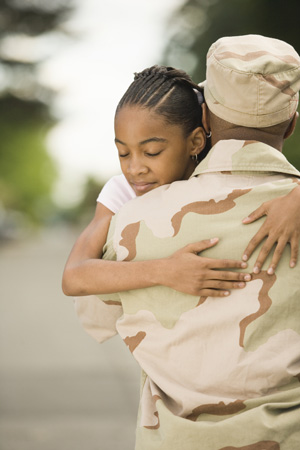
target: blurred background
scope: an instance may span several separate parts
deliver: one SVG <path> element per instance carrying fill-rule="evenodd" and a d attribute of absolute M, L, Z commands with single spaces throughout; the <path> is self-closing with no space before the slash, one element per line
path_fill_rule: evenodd
<path fill-rule="evenodd" d="M 257 33 L 286 40 L 300 53 L 300 38 L 299 29 L 300 3 L 296 0 L 153 0 L 51 0 L 0 0 L 0 323 L 0 450 L 80 450 L 131 450 L 134 446 L 134 434 L 138 397 L 139 371 L 122 342 L 117 337 L 100 346 L 84 334 L 76 320 L 71 299 L 61 293 L 61 277 L 65 261 L 77 235 L 92 217 L 97 196 L 106 180 L 120 171 L 114 143 L 113 120 L 117 103 L 133 79 L 133 73 L 155 64 L 169 65 L 186 70 L 197 83 L 205 79 L 205 55 L 210 45 L 220 36 Z M 286 143 L 285 155 L 300 170 L 300 133 L 299 128 Z"/>

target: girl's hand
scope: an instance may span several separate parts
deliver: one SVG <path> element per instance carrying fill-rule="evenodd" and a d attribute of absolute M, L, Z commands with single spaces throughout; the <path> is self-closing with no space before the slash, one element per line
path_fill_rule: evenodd
<path fill-rule="evenodd" d="M 247 267 L 246 263 L 241 261 L 231 260 L 213 259 L 199 256 L 200 252 L 217 244 L 218 238 L 201 241 L 196 243 L 190 244 L 177 251 L 173 255 L 166 259 L 160 260 L 163 266 L 158 267 L 161 279 L 159 283 L 172 288 L 178 291 L 197 296 L 214 296 L 212 297 L 228 296 L 230 293 L 229 289 L 241 289 L 247 284 L 244 282 L 252 280 L 250 274 L 225 270 L 230 268 L 243 269 Z"/>
<path fill-rule="evenodd" d="M 264 262 L 275 244 L 275 248 L 271 263 L 266 273 L 272 275 L 276 268 L 284 250 L 285 246 L 289 243 L 291 248 L 290 265 L 291 268 L 295 267 L 298 257 L 298 252 L 300 233 L 300 186 L 298 186 L 285 196 L 265 202 L 257 209 L 251 213 L 248 217 L 243 220 L 243 224 L 251 223 L 267 214 L 267 219 L 249 243 L 242 258 L 246 262 L 257 246 L 265 239 L 265 240 L 255 264 L 253 272 L 258 274 Z"/>

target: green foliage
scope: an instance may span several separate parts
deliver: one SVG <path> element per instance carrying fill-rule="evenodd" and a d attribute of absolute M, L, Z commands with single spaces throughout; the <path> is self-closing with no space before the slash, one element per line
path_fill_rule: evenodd
<path fill-rule="evenodd" d="M 67 17 L 71 10 L 71 0 L 66 0 L 0 0 L 0 35 L 5 35 L 13 33 L 21 33 L 26 35 L 35 36 L 51 31 L 59 26 Z"/>
<path fill-rule="evenodd" d="M 96 206 L 96 200 L 99 194 L 105 183 L 105 181 L 100 181 L 92 177 L 87 177 L 83 191 L 82 200 L 75 206 L 61 211 L 59 215 L 59 219 L 68 222 L 78 225 L 84 224 L 85 225 L 90 222 L 94 214 Z"/>
<path fill-rule="evenodd" d="M 53 183 L 56 177 L 56 166 L 46 151 L 44 143 L 44 139 L 51 122 L 47 115 L 47 106 L 34 102 L 24 102 L 12 97 L 5 97 L 0 100 L 0 135 L 1 139 L 0 154 L 0 202 L 6 208 L 20 211 L 27 214 L 36 221 L 40 221 L 44 215 L 44 207 L 48 204 Z"/>
<path fill-rule="evenodd" d="M 286 157 L 290 162 L 292 164 L 300 171 L 300 121 L 296 127 L 294 134 L 285 141 L 284 145 L 283 152 Z"/>
<path fill-rule="evenodd" d="M 223 36 L 228 36 L 250 34 L 259 34 L 285 40 L 293 46 L 300 53 L 300 35 L 299 30 L 300 2 L 296 0 L 240 0 L 186 0 L 170 20 L 170 26 L 173 32 L 163 56 L 163 63 L 169 65 L 181 68 L 191 74 L 193 79 L 197 82 L 203 81 L 205 77 L 206 54 L 211 44 Z M 285 154 L 291 162 L 300 170 L 300 125 L 299 123 L 294 135 L 285 142 Z"/>
<path fill-rule="evenodd" d="M 12 43 L 18 42 L 27 37 L 35 38 L 48 33 L 58 32 L 58 28 L 71 10 L 71 0 L 8 0 L 0 0 L 0 73 L 4 81 L 0 86 L 0 212 L 12 210 L 21 212 L 31 220 L 37 223 L 45 222 L 53 206 L 51 200 L 51 191 L 57 174 L 56 165 L 46 150 L 45 137 L 50 127 L 54 124 L 54 120 L 51 116 L 50 105 L 53 93 L 39 82 L 37 72 L 40 61 L 36 56 L 25 53 L 23 59 L 20 52 L 14 52 L 15 47 Z M 8 46 L 4 46 L 8 39 L 13 39 Z"/>

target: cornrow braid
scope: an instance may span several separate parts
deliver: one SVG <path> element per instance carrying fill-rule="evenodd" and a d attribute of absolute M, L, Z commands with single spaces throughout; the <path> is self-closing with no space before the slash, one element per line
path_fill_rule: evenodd
<path fill-rule="evenodd" d="M 172 67 L 160 66 L 156 65 L 135 74 L 134 80 L 129 87 L 121 99 L 117 107 L 116 115 L 120 109 L 126 105 L 131 106 L 138 106 L 151 109 L 157 114 L 162 115 L 168 123 L 182 125 L 185 136 L 187 136 L 196 128 L 202 125 L 202 110 L 201 105 L 203 102 L 202 90 L 191 78 L 186 72 Z"/>

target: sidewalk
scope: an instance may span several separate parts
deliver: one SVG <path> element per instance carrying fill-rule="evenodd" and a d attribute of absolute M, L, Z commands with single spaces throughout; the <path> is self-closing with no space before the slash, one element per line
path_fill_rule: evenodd
<path fill-rule="evenodd" d="M 72 300 L 62 294 L 60 286 L 63 267 L 75 237 L 69 230 L 52 230 L 26 242 L 7 245 L 0 248 L 0 284 L 1 288 L 0 323 L 0 450 L 133 450 L 139 387 L 139 369 L 123 342 L 117 336 L 103 345 L 97 344 L 82 330 L 74 314 Z"/>

